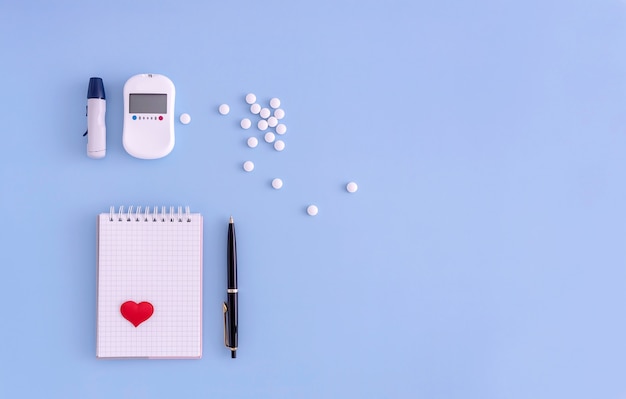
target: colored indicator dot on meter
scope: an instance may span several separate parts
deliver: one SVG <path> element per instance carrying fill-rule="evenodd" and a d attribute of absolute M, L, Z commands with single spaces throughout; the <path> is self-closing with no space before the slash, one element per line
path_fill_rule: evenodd
<path fill-rule="evenodd" d="M 137 120 L 137 116 L 135 115 L 133 115 L 132 118 L 133 120 Z"/>
<path fill-rule="evenodd" d="M 161 122 L 163 120 L 163 116 L 159 116 L 158 118 Z"/>

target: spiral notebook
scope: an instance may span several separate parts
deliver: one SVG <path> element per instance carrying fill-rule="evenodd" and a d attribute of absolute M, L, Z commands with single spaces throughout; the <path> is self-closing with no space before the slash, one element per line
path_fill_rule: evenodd
<path fill-rule="evenodd" d="M 97 218 L 97 323 L 96 356 L 100 358 L 200 358 L 202 351 L 202 273 L 203 219 L 201 215 L 182 208 L 127 208 L 120 207 L 116 212 L 112 206 L 109 213 L 99 214 Z"/>

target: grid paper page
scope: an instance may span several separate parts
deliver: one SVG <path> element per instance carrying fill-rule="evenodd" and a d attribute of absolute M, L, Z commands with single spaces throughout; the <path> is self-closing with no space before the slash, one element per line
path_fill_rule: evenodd
<path fill-rule="evenodd" d="M 201 214 L 184 215 L 183 221 L 159 218 L 155 221 L 151 213 L 147 219 L 143 217 L 119 220 L 116 213 L 111 221 L 111 214 L 105 213 L 98 215 L 97 294 L 97 332 L 96 355 L 100 358 L 146 357 L 151 358 L 201 358 L 202 296 L 202 243 L 203 221 Z M 122 315 L 121 306 L 127 301 L 151 303 L 154 309 L 152 315 L 136 327 Z"/>

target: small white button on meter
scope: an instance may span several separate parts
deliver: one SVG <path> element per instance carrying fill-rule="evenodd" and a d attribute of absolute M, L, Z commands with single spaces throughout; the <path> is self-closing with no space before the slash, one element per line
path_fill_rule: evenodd
<path fill-rule="evenodd" d="M 125 83 L 123 91 L 124 103 L 123 146 L 130 155 L 142 159 L 157 159 L 168 155 L 173 149 L 175 142 L 174 126 L 175 98 L 175 88 L 173 82 L 164 75 L 154 74 L 140 74 L 132 77 Z"/>

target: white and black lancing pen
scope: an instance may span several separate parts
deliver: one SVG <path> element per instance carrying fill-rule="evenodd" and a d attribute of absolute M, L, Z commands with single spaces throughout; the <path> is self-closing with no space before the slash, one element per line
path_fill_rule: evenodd
<path fill-rule="evenodd" d="M 236 358 L 236 352 L 238 345 L 238 300 L 237 277 L 237 256 L 236 241 L 234 221 L 231 215 L 229 222 L 227 244 L 227 301 L 223 303 L 224 323 L 224 334 L 225 346 L 231 350 L 231 358 Z"/>
<path fill-rule="evenodd" d="M 102 79 L 98 77 L 91 77 L 89 83 L 87 97 L 87 110 L 88 128 L 86 134 L 88 138 L 87 149 L 87 154 L 90 158 L 99 159 L 105 157 L 106 153 L 106 126 L 105 122 L 106 108 L 106 101 L 104 88 Z"/>

